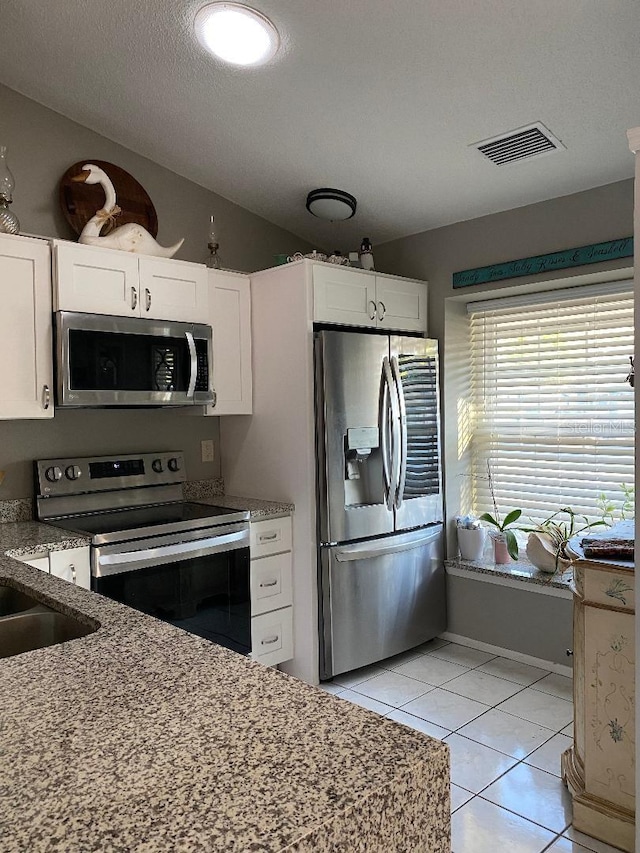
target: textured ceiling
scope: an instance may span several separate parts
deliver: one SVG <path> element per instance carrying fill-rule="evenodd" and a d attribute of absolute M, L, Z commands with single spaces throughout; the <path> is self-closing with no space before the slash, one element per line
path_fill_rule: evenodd
<path fill-rule="evenodd" d="M 375 243 L 631 177 L 633 166 L 624 131 L 640 124 L 640 7 L 637 0 L 397 0 L 250 0 L 278 26 L 283 42 L 278 56 L 264 69 L 231 69 L 205 54 L 192 34 L 192 20 L 203 0 L 0 0 L 3 48 L 0 54 L 1 82 L 326 249 L 355 247 L 363 234 Z M 496 167 L 472 148 L 470 144 L 539 120 L 565 144 L 566 151 L 504 167 Z M 303 207 L 308 190 L 335 185 L 358 197 L 358 214 L 346 223 L 325 223 L 311 216 Z"/>

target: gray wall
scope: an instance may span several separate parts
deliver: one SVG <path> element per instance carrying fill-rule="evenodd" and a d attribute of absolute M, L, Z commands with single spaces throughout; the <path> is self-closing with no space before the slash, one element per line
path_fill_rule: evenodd
<path fill-rule="evenodd" d="M 570 667 L 572 663 L 565 650 L 573 648 L 572 629 L 573 604 L 571 599 L 550 596 L 532 591 L 524 583 L 522 590 L 457 576 L 447 575 L 448 620 L 447 631 L 493 646 L 512 650 L 532 657 Z"/>
<path fill-rule="evenodd" d="M 633 235 L 633 181 L 629 179 L 587 191 L 448 226 L 387 243 L 375 248 L 376 269 L 429 281 L 429 333 L 442 341 L 444 336 L 445 299 L 460 291 L 453 291 L 452 274 L 457 271 Z M 462 289 L 466 293 L 495 291 L 513 284 L 541 280 L 543 276 L 533 276 Z M 607 267 L 607 263 L 583 267 L 584 273 Z"/>
<path fill-rule="evenodd" d="M 376 269 L 429 281 L 429 334 L 440 341 L 443 370 L 442 404 L 445 507 L 448 520 L 448 557 L 457 555 L 453 515 L 470 511 L 467 466 L 468 445 L 462 416 L 468 397 L 468 329 L 465 302 L 481 293 L 489 295 L 540 282 L 553 287 L 553 279 L 570 278 L 577 284 L 589 273 L 628 278 L 633 259 L 590 265 L 584 267 L 454 290 L 451 283 L 453 272 L 633 235 L 633 180 L 628 180 L 430 231 L 378 246 L 375 251 Z M 459 635 L 567 665 L 564 649 L 571 646 L 571 602 L 456 577 L 448 577 L 448 630 Z"/>
<path fill-rule="evenodd" d="M 223 266 L 247 272 L 272 266 L 274 254 L 312 250 L 312 246 L 269 222 L 7 88 L 0 85 L 0 144 L 7 145 L 9 165 L 16 180 L 13 208 L 20 220 L 23 233 L 76 240 L 59 209 L 58 182 L 68 167 L 79 160 L 99 159 L 114 163 L 131 173 L 145 188 L 155 205 L 159 222 L 158 242 L 168 245 L 185 236 L 186 240 L 176 257 L 199 262 L 205 257 L 209 215 L 215 215 Z M 0 469 L 8 472 L 0 489 L 0 500 L 27 497 L 33 494 L 32 459 L 72 454 L 87 455 L 148 450 L 185 450 L 188 477 L 196 479 L 220 476 L 219 419 L 166 410 L 138 411 L 60 411 L 52 421 L 0 421 Z M 215 462 L 200 462 L 200 440 L 215 440 Z"/>

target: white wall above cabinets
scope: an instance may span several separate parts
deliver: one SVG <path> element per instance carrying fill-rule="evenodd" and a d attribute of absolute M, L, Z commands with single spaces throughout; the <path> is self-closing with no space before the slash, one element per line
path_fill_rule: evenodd
<path fill-rule="evenodd" d="M 63 241 L 54 241 L 54 309 L 90 313 L 200 323 L 205 322 L 208 310 L 208 292 L 207 269 L 203 265 L 169 259 L 149 257 L 111 249 L 104 249 Z"/>
<path fill-rule="evenodd" d="M 0 337 L 0 360 L 3 366 L 0 382 L 0 419 L 53 418 L 53 383 L 50 249 L 47 242 L 37 239 L 1 234 L 0 239 L 0 303 L 2 307 L 2 333 Z"/>
<path fill-rule="evenodd" d="M 427 333 L 427 305 L 428 285 L 424 282 L 328 264 L 316 263 L 313 267 L 314 321 Z"/>
<path fill-rule="evenodd" d="M 209 306 L 208 323 L 213 327 L 213 388 L 216 394 L 216 402 L 206 407 L 205 415 L 252 414 L 251 319 L 250 280 L 248 276 L 236 273 L 209 270 Z"/>
<path fill-rule="evenodd" d="M 89 545 L 75 548 L 51 551 L 46 554 L 41 553 L 16 557 L 21 562 L 25 563 L 83 588 L 90 589 L 90 564 Z"/>

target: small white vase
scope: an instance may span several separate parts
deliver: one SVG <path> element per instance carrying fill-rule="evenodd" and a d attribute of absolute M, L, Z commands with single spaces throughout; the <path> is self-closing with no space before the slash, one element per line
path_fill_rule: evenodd
<path fill-rule="evenodd" d="M 549 537 L 543 533 L 537 533 L 533 532 L 529 534 L 527 542 L 526 551 L 527 557 L 532 564 L 542 571 L 548 573 L 552 574 L 557 571 L 563 571 L 571 565 L 571 561 L 563 558 L 556 558 L 556 549 Z"/>
<path fill-rule="evenodd" d="M 467 560 L 476 561 L 482 559 L 485 545 L 486 531 L 483 527 L 470 529 L 459 527 L 457 528 L 458 544 L 461 558 Z"/>

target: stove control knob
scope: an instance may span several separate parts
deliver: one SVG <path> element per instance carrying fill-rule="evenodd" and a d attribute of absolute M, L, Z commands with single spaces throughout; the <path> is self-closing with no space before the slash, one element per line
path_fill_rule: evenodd
<path fill-rule="evenodd" d="M 180 469 L 180 460 L 177 458 L 170 458 L 168 461 L 168 466 L 170 471 L 174 472 L 178 472 Z"/>
<path fill-rule="evenodd" d="M 159 458 L 152 461 L 152 470 L 157 473 L 162 473 L 164 469 L 162 459 Z"/>
<path fill-rule="evenodd" d="M 79 466 L 71 465 L 66 468 L 65 473 L 67 479 L 74 481 L 81 477 L 82 472 Z"/>
<path fill-rule="evenodd" d="M 53 466 L 46 469 L 45 474 L 46 479 L 50 482 L 55 482 L 59 481 L 62 477 L 62 471 L 60 467 L 56 466 Z"/>

